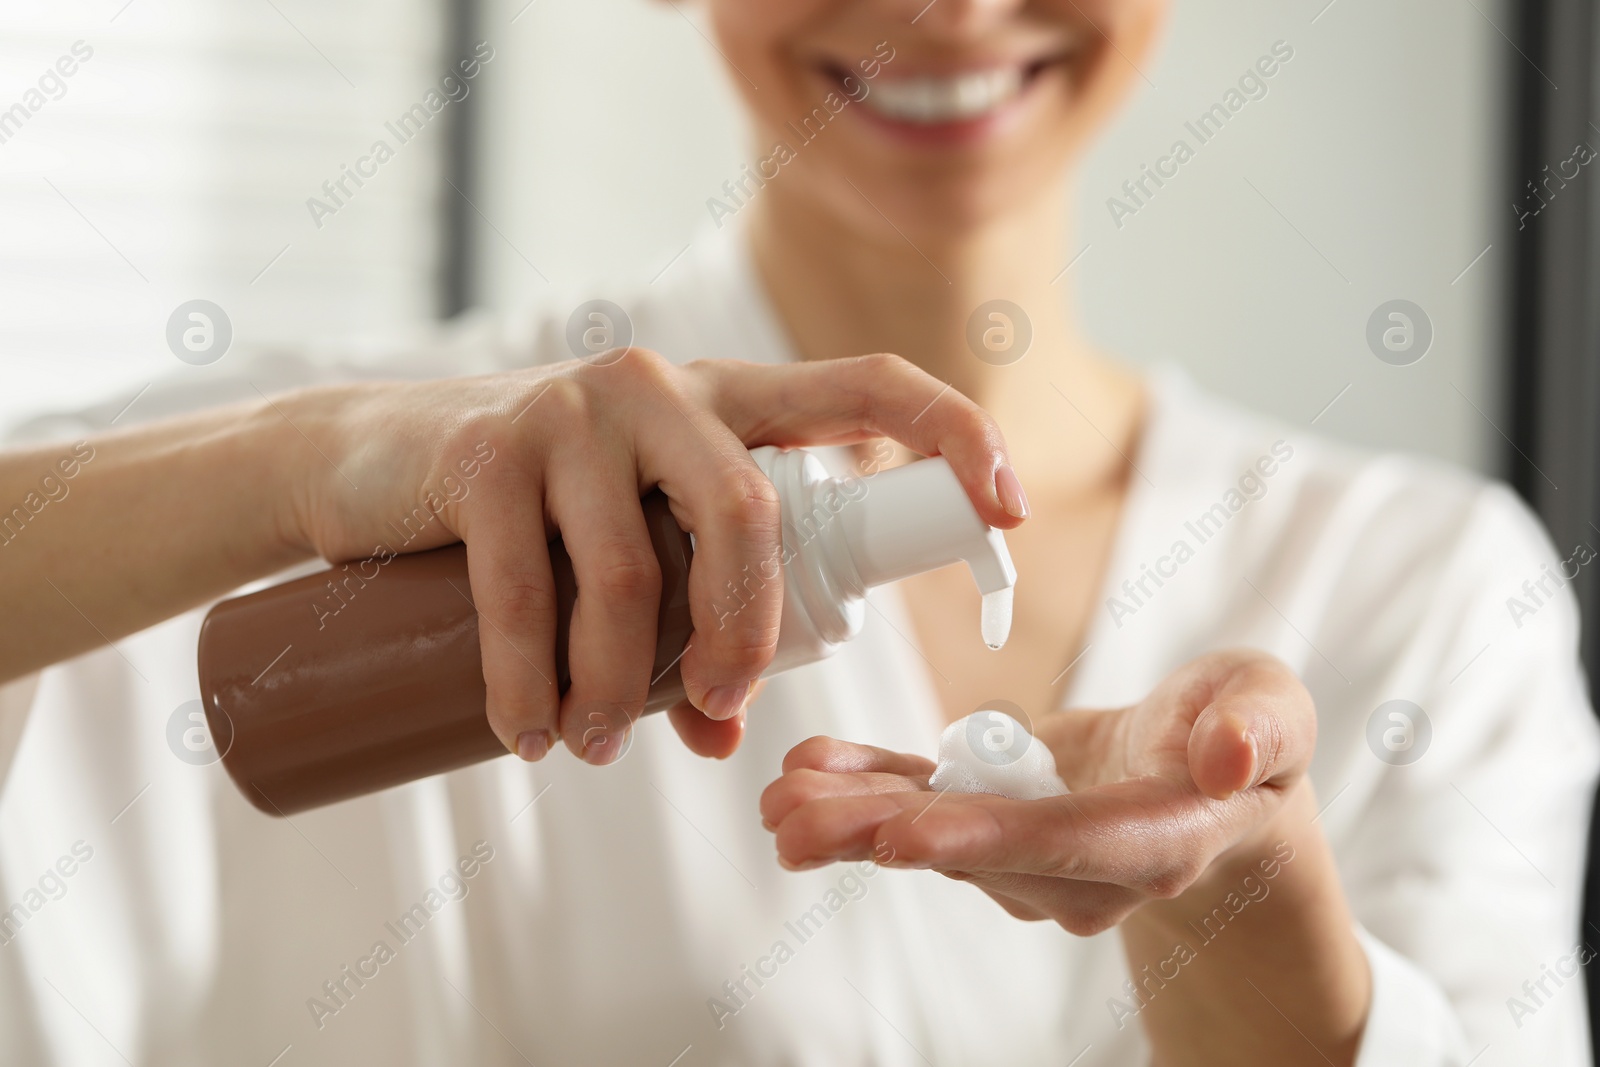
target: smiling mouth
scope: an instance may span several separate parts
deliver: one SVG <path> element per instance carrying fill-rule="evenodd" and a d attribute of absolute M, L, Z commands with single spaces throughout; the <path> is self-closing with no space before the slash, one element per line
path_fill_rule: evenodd
<path fill-rule="evenodd" d="M 1031 62 L 971 70 L 944 76 L 924 75 L 880 79 L 858 103 L 887 120 L 921 126 L 934 126 L 979 120 L 999 110 L 1016 99 L 1048 68 L 1064 63 L 1068 56 L 1057 56 Z M 824 68 L 826 74 L 843 88 L 848 88 L 845 69 L 828 64 Z"/>

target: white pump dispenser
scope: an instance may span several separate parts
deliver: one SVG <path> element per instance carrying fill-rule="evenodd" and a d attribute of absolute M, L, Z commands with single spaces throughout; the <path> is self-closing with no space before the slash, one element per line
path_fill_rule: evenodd
<path fill-rule="evenodd" d="M 818 458 L 804 450 L 752 449 L 752 456 L 780 494 L 783 523 L 783 612 L 777 651 L 768 675 L 826 657 L 861 630 L 867 589 L 958 562 L 966 562 L 983 597 L 981 635 L 989 648 L 1001 648 L 1009 633 L 1016 572 L 1001 532 L 983 523 L 945 458 L 932 457 L 863 478 L 832 478 Z"/>

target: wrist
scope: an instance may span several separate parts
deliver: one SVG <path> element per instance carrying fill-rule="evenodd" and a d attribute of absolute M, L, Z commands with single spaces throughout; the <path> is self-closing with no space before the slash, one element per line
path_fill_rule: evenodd
<path fill-rule="evenodd" d="M 334 443 L 316 444 L 313 439 L 328 436 L 322 432 L 330 402 L 327 389 L 311 388 L 259 400 L 244 427 L 245 451 L 259 462 L 251 465 L 267 490 L 272 533 L 284 555 L 298 559 L 321 554 L 320 520 L 330 490 L 326 479 L 338 477 L 327 454 Z"/>
<path fill-rule="evenodd" d="M 1132 978 L 1132 1012 L 1139 1016 L 1163 1064 L 1241 1064 L 1298 1062 L 1307 1040 L 1332 1064 L 1354 1063 L 1371 997 L 1371 977 L 1329 846 L 1316 821 L 1315 795 L 1308 781 L 1300 781 L 1276 812 L 1244 841 L 1223 853 L 1189 889 L 1175 899 L 1154 901 L 1139 909 L 1122 924 L 1123 945 Z M 1225 1060 L 1213 1054 L 1219 1049 L 1229 1050 Z M 1282 1026 L 1282 1019 L 1295 1019 L 1295 1027 Z"/>

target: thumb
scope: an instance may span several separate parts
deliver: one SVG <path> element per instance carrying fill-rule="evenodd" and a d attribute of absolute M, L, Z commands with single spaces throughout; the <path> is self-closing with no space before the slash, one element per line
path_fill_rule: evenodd
<path fill-rule="evenodd" d="M 1217 685 L 1210 703 L 1196 719 L 1188 745 L 1190 773 L 1197 786 L 1207 795 L 1222 800 L 1239 791 L 1266 784 L 1287 785 L 1305 773 L 1315 746 L 1316 720 L 1311 697 L 1289 669 L 1274 659 L 1264 658 L 1239 664 Z"/>
<path fill-rule="evenodd" d="M 757 679 L 744 708 L 731 719 L 715 720 L 709 718 L 686 699 L 669 709 L 668 717 L 679 737 L 690 750 L 700 756 L 719 759 L 730 758 L 738 748 L 744 734 L 746 713 L 765 684 L 765 679 Z"/>

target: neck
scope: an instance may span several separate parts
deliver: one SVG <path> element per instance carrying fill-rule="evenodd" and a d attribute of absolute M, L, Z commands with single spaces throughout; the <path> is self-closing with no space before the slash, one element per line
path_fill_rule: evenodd
<path fill-rule="evenodd" d="M 1039 480 L 1059 488 L 1080 489 L 1117 476 L 1133 448 L 1140 409 L 1137 379 L 1093 355 L 1078 338 L 1068 313 L 1063 268 L 1069 260 L 1059 236 L 1067 231 L 1060 195 L 959 233 L 908 237 L 866 204 L 866 218 L 847 219 L 826 207 L 773 187 L 754 216 L 750 235 L 755 261 L 770 296 L 801 359 L 826 359 L 884 351 L 898 353 L 983 406 L 999 422 L 1030 493 Z M 968 343 L 968 321 L 980 304 L 999 298 L 1023 308 L 1033 335 L 1024 357 L 999 366 L 979 359 Z"/>

